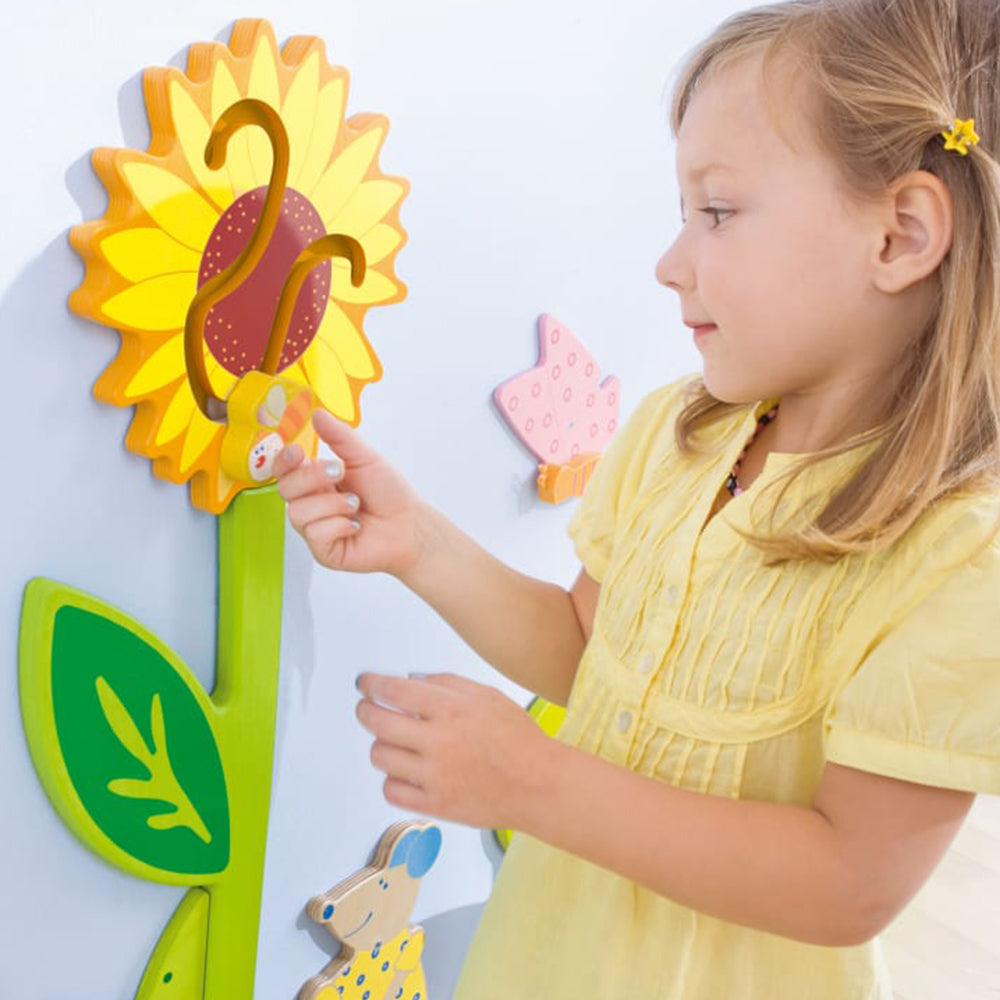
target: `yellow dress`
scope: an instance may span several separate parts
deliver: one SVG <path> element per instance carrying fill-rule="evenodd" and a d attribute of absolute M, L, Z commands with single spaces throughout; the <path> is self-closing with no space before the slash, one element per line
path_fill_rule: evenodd
<path fill-rule="evenodd" d="M 648 396 L 601 460 L 569 528 L 586 571 L 602 584 L 592 637 L 582 658 L 559 739 L 619 765 L 685 789 L 746 800 L 810 805 L 827 761 L 940 787 L 1000 794 L 1000 541 L 983 546 L 1000 512 L 996 497 L 952 498 L 931 510 L 891 550 L 826 562 L 764 567 L 760 553 L 732 529 L 758 524 L 765 487 L 797 457 L 773 453 L 753 486 L 709 519 L 713 500 L 766 405 L 750 406 L 715 425 L 711 433 L 723 446 L 709 455 L 683 458 L 674 445 L 674 419 L 681 406 L 679 382 Z M 473 941 L 454 1000 L 892 1000 L 878 942 L 843 949 L 806 944 L 703 915 L 526 835 L 515 834 Z M 828 494 L 872 448 L 869 444 L 822 463 L 787 496 L 792 505 Z"/>

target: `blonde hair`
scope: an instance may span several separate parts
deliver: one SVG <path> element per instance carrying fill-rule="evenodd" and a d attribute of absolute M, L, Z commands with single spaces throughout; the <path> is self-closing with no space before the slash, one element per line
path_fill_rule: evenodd
<path fill-rule="evenodd" d="M 791 481 L 815 463 L 864 442 L 878 442 L 850 480 L 804 522 L 787 522 L 767 535 L 746 536 L 773 562 L 801 559 L 834 560 L 848 553 L 878 549 L 898 540 L 932 504 L 953 493 L 998 489 L 1000 476 L 1000 165 L 1000 0 L 793 0 L 748 10 L 727 20 L 687 58 L 675 87 L 671 123 L 676 134 L 698 83 L 709 74 L 750 55 L 763 55 L 765 72 L 777 57 L 791 54 L 815 101 L 815 138 L 839 165 L 846 188 L 864 198 L 881 195 L 895 179 L 912 170 L 930 171 L 947 186 L 954 204 L 954 241 L 936 276 L 940 290 L 937 306 L 923 334 L 914 342 L 882 422 L 862 436 L 798 462 L 781 484 L 783 496 Z M 675 426 L 678 445 L 686 455 L 699 450 L 698 432 L 741 407 L 718 401 L 698 379 Z M 973 117 L 981 142 L 965 156 L 945 151 L 941 132 L 957 118 Z"/>

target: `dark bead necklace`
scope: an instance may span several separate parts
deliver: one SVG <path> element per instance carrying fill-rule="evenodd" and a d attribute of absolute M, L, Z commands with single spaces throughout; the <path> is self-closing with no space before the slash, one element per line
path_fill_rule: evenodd
<path fill-rule="evenodd" d="M 727 478 L 725 485 L 729 493 L 734 497 L 744 492 L 738 481 L 738 472 L 747 453 L 759 435 L 762 429 L 774 419 L 778 411 L 779 403 L 760 416 L 753 434 L 740 454 Z"/>

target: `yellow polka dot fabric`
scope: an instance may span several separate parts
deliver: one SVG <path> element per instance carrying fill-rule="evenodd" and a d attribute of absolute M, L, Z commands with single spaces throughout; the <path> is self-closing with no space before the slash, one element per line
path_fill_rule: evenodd
<path fill-rule="evenodd" d="M 682 381 L 647 396 L 600 462 L 569 528 L 580 559 L 601 588 L 592 638 L 584 652 L 559 740 L 673 786 L 731 798 L 810 805 L 827 761 L 936 786 L 1000 794 L 1000 542 L 988 540 L 1000 511 L 996 496 L 951 497 L 935 506 L 892 548 L 837 560 L 765 567 L 761 554 L 733 529 L 761 527 L 775 493 L 766 488 L 802 456 L 771 453 L 756 483 L 711 518 L 713 500 L 769 401 L 733 413 L 710 429 L 718 446 L 705 455 L 682 457 L 674 444 L 674 420 L 682 405 Z M 877 941 L 849 949 L 810 945 L 705 916 L 528 836 L 516 833 L 471 947 L 455 999 L 640 1000 L 891 1000 L 892 993 Z M 797 510 L 830 496 L 874 446 L 869 443 L 822 462 L 790 489 L 783 502 Z"/>

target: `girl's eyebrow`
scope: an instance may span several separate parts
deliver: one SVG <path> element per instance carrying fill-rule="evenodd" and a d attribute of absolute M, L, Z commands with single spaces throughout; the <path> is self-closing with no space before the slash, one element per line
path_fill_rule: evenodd
<path fill-rule="evenodd" d="M 735 173 L 734 169 L 727 164 L 717 161 L 713 161 L 706 164 L 695 167 L 686 172 L 686 180 L 690 183 L 696 183 L 702 180 L 711 173 L 716 172 Z"/>

